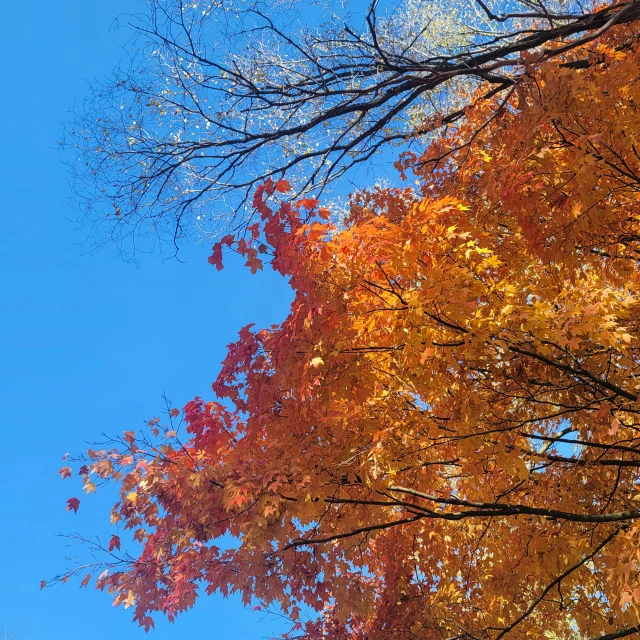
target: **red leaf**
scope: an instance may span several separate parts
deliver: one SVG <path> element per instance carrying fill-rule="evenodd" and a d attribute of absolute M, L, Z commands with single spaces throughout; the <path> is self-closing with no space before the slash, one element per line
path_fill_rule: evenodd
<path fill-rule="evenodd" d="M 251 233 L 252 240 L 258 237 L 259 237 L 260 230 L 260 226 L 258 222 L 247 227 L 247 231 Z"/>
<path fill-rule="evenodd" d="M 41 580 L 43 581 L 40 581 L 40 589 L 44 589 L 47 585 L 47 582 L 45 580 Z"/>
<path fill-rule="evenodd" d="M 80 584 L 80 587 L 85 587 L 88 585 L 91 578 L 91 573 L 87 574 Z"/>
<path fill-rule="evenodd" d="M 263 219 L 267 218 L 273 212 L 266 204 L 263 198 L 263 194 L 265 193 L 265 185 L 260 185 L 256 190 L 253 200 L 253 206 L 261 215 Z M 267 191 L 267 197 L 271 192 Z"/>
<path fill-rule="evenodd" d="M 250 268 L 252 274 L 255 274 L 257 270 L 263 270 L 263 265 L 262 261 L 258 258 L 254 256 L 251 256 L 244 265 Z"/>
<path fill-rule="evenodd" d="M 271 178 L 267 178 L 264 183 L 264 190 L 267 195 L 268 196 L 272 195 L 275 189 L 275 184 Z"/>
<path fill-rule="evenodd" d="M 216 267 L 219 272 L 223 268 L 222 261 L 222 245 L 220 242 L 213 245 L 213 252 L 211 256 L 210 255 L 208 259 L 208 263 Z"/>
<path fill-rule="evenodd" d="M 109 552 L 113 551 L 114 548 L 118 550 L 120 550 L 121 543 L 120 542 L 120 538 L 116 535 L 112 535 L 108 546 L 108 550 Z"/>
<path fill-rule="evenodd" d="M 234 235 L 230 234 L 225 236 L 221 239 L 219 244 L 224 245 L 231 246 L 234 240 Z"/>
<path fill-rule="evenodd" d="M 76 514 L 79 507 L 80 503 L 79 499 L 72 497 L 67 500 L 67 505 L 66 510 L 68 511 L 73 510 Z"/>
<path fill-rule="evenodd" d="M 180 413 L 178 409 L 176 408 L 172 408 L 169 413 L 170 417 L 177 417 L 179 414 Z"/>

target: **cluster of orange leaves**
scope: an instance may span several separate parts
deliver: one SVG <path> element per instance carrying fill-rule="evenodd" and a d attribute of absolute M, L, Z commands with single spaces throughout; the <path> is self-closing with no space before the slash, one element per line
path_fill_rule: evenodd
<path fill-rule="evenodd" d="M 131 531 L 140 548 L 133 556 L 119 554 L 120 538 L 112 539 L 97 588 L 109 590 L 117 603 L 134 607 L 135 619 L 148 628 L 156 611 L 172 617 L 193 605 L 199 590 L 241 593 L 246 604 L 275 605 L 292 619 L 292 637 L 376 640 L 391 639 L 614 638 L 640 624 L 640 272 L 640 42 L 630 26 L 566 57 L 540 65 L 518 85 L 508 105 L 489 100 L 470 109 L 463 123 L 444 132 L 422 155 L 405 154 L 397 166 L 417 178 L 415 189 L 374 189 L 352 199 L 350 218 L 337 226 L 315 200 L 287 202 L 287 181 L 268 182 L 257 191 L 254 204 L 261 218 L 242 239 L 228 236 L 215 247 L 210 262 L 222 268 L 223 250 L 237 250 L 254 272 L 266 262 L 289 279 L 296 296 L 285 322 L 269 329 L 243 328 L 212 387 L 220 403 L 195 399 L 182 410 L 187 434 L 178 435 L 178 410 L 172 410 L 167 428 L 152 420 L 154 436 L 127 432 L 118 446 L 90 454 L 81 472 L 88 494 L 99 482 L 116 481 L 121 494 L 110 519 L 115 526 Z M 590 62 L 584 69 L 565 65 L 579 55 Z M 230 534 L 237 544 L 217 542 Z"/>

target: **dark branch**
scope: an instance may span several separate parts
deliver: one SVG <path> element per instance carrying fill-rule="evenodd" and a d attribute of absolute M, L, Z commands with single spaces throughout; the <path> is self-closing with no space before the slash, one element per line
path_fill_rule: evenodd
<path fill-rule="evenodd" d="M 252 215 L 246 205 L 254 187 L 269 177 L 278 178 L 286 173 L 297 194 L 318 193 L 348 171 L 365 165 L 388 145 L 409 145 L 432 132 L 436 125 L 452 124 L 464 116 L 467 103 L 459 98 L 461 86 L 468 92 L 485 85 L 484 98 L 508 101 L 512 88 L 531 70 L 518 55 L 530 51 L 539 63 L 598 38 L 613 26 L 632 22 L 640 18 L 640 0 L 629 0 L 588 14 L 579 10 L 556 15 L 540 3 L 521 2 L 525 10 L 498 16 L 480 1 L 487 23 L 471 11 L 457 47 L 436 44 L 437 34 L 429 31 L 430 10 L 403 19 L 402 5 L 390 7 L 388 16 L 380 19 L 373 4 L 361 25 L 346 18 L 341 28 L 337 19 L 312 29 L 306 26 L 294 27 L 296 15 L 262 3 L 219 12 L 212 3 L 207 10 L 187 8 L 179 2 L 152 2 L 149 17 L 131 25 L 138 38 L 138 53 L 128 69 L 118 70 L 109 82 L 94 85 L 92 98 L 77 115 L 65 138 L 78 192 L 93 234 L 105 227 L 105 241 L 123 242 L 145 233 L 177 245 L 199 227 L 206 233 L 229 226 L 242 227 Z M 296 22 L 304 26 L 314 21 L 306 11 Z M 582 66 L 570 60 L 561 64 Z"/>

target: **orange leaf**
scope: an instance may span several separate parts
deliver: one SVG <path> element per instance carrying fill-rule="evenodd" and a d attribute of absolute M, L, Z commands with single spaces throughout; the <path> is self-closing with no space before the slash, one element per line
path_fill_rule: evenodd
<path fill-rule="evenodd" d="M 611 423 L 610 429 L 607 431 L 608 435 L 614 435 L 618 432 L 620 425 L 620 421 L 616 418 L 614 418 L 614 419 Z"/>
<path fill-rule="evenodd" d="M 72 470 L 70 467 L 64 466 L 56 473 L 60 474 L 61 478 L 65 479 L 72 476 Z"/>
<path fill-rule="evenodd" d="M 291 186 L 288 180 L 283 179 L 276 181 L 275 187 L 276 191 L 280 192 L 281 193 L 285 193 L 291 190 Z"/>
<path fill-rule="evenodd" d="M 308 209 L 313 209 L 319 204 L 319 200 L 311 198 L 306 198 L 298 201 L 296 204 L 299 207 L 304 207 Z"/>

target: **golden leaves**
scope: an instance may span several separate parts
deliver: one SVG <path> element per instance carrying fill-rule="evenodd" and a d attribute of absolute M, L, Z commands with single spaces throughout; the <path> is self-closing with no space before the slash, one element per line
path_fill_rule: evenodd
<path fill-rule="evenodd" d="M 640 347 L 638 174 L 640 85 L 635 54 L 607 57 L 615 73 L 599 62 L 577 74 L 550 64 L 520 82 L 520 103 L 478 131 L 493 106 L 482 105 L 414 162 L 420 183 L 417 192 L 380 188 L 355 196 L 343 228 L 324 222 L 316 201 L 271 202 L 289 186 L 271 182 L 255 195 L 262 222 L 248 230 L 247 239 L 228 237 L 221 244 L 252 261 L 270 255 L 275 269 L 289 277 L 297 295 L 283 324 L 264 330 L 242 329 L 213 385 L 221 404 L 195 400 L 183 409 L 188 437 L 171 443 L 176 433 L 153 419 L 148 437 L 126 431 L 121 451 L 88 452 L 91 472 L 119 483 L 122 493 L 111 520 L 133 530 L 145 562 L 101 580 L 147 626 L 146 612 L 162 601 L 169 616 L 192 605 L 197 583 L 291 609 L 302 604 L 325 612 L 337 635 L 378 638 L 381 629 L 409 629 L 420 638 L 453 637 L 468 628 L 470 637 L 493 637 L 516 621 L 509 638 L 595 636 L 638 622 L 640 514 L 637 510 Z M 448 155 L 434 177 L 417 164 L 440 152 Z M 218 549 L 223 536 L 236 537 L 236 547 Z"/>
<path fill-rule="evenodd" d="M 84 483 L 83 488 L 85 492 L 87 495 L 92 492 L 96 492 L 96 486 L 93 482 L 89 481 L 88 481 Z"/>

